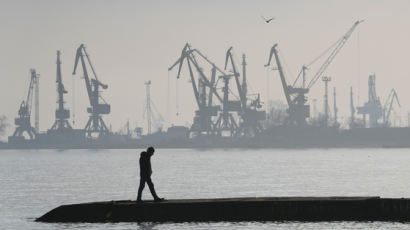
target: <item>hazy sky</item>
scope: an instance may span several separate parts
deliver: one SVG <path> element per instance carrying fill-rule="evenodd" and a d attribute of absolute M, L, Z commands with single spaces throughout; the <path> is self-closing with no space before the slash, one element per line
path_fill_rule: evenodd
<path fill-rule="evenodd" d="M 286 59 L 289 73 L 297 74 L 302 64 L 308 63 L 338 39 L 359 19 L 365 19 L 324 74 L 332 77 L 331 87 L 337 86 L 339 114 L 345 117 L 349 114 L 349 87 L 354 86 L 356 107 L 360 87 L 360 104 L 367 98 L 367 79 L 369 74 L 376 73 L 377 92 L 383 104 L 391 88 L 395 88 L 401 101 L 403 115 L 410 109 L 409 95 L 410 73 L 408 55 L 410 51 L 410 1 L 353 0 L 339 1 L 318 0 L 306 1 L 198 1 L 192 0 L 188 1 L 84 0 L 57 1 L 53 0 L 19 1 L 1 0 L 0 5 L 0 26 L 1 30 L 0 57 L 1 75 L 0 96 L 1 114 L 6 115 L 11 126 L 8 135 L 14 130 L 13 121 L 22 100 L 26 97 L 29 80 L 29 69 L 34 68 L 41 74 L 40 87 L 40 129 L 44 131 L 52 126 L 56 104 L 55 70 L 56 50 L 61 50 L 64 85 L 69 92 L 66 96 L 67 107 L 72 110 L 73 94 L 73 82 L 75 86 L 75 102 L 76 128 L 83 128 L 88 118 L 86 111 L 88 103 L 84 81 L 79 74 L 72 76 L 75 52 L 80 43 L 85 44 L 100 80 L 110 86 L 102 95 L 112 107 L 112 113 L 104 118 L 117 132 L 129 119 L 132 125 L 145 125 L 142 115 L 145 97 L 145 81 L 152 80 L 152 99 L 169 124 L 187 124 L 192 122 L 193 112 L 196 107 L 185 66 L 180 81 L 176 82 L 176 70 L 169 72 L 169 90 L 167 69 L 178 57 L 186 41 L 204 53 L 219 66 L 223 67 L 226 50 L 233 45 L 238 66 L 243 52 L 247 55 L 249 84 L 252 91 L 261 93 L 262 100 L 266 100 L 268 87 L 270 98 L 285 100 L 277 72 L 269 72 L 269 86 L 267 86 L 266 62 L 270 48 L 275 42 Z M 318 108 L 322 109 L 323 83 L 319 80 L 311 90 L 309 99 L 318 98 Z M 277 17 L 268 25 L 262 21 L 260 15 Z M 176 116 L 176 96 L 178 94 L 179 116 Z M 317 65 L 311 67 L 310 76 L 318 69 Z M 295 76 L 289 75 L 290 80 Z"/>

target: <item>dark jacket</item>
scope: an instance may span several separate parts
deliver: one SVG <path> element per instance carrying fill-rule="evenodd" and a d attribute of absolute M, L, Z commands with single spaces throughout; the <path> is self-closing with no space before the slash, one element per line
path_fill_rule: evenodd
<path fill-rule="evenodd" d="M 151 176 L 152 172 L 150 159 L 151 159 L 152 154 L 150 154 L 144 151 L 145 152 L 141 152 L 140 159 L 139 158 L 140 170 L 140 176 L 143 178 L 148 178 Z"/>

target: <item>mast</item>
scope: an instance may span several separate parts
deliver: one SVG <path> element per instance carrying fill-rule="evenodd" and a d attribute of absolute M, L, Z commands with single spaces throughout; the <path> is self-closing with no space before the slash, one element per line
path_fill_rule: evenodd
<path fill-rule="evenodd" d="M 244 53 L 242 56 L 242 78 L 243 76 L 242 81 L 242 93 L 246 101 L 247 91 L 247 86 L 246 65 L 247 65 L 246 60 L 246 56 Z"/>

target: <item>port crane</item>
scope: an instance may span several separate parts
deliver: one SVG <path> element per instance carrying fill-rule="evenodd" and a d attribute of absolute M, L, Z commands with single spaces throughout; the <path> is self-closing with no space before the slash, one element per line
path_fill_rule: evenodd
<path fill-rule="evenodd" d="M 216 90 L 217 74 L 218 73 L 225 77 L 226 74 L 197 49 L 193 49 L 190 44 L 187 43 L 182 50 L 181 55 L 175 63 L 167 69 L 171 71 L 175 66 L 179 65 L 177 76 L 179 80 L 184 60 L 186 60 L 190 76 L 190 80 L 194 93 L 195 100 L 199 110 L 195 110 L 195 115 L 193 123 L 191 127 L 190 132 L 196 136 L 205 134 L 206 135 L 212 135 L 217 134 L 216 125 L 213 121 L 213 117 L 216 117 L 221 108 L 217 105 L 214 105 L 213 96 L 214 96 L 218 99 L 220 103 L 223 103 L 223 99 Z M 211 66 L 211 77 L 207 77 L 198 62 L 198 58 L 200 58 Z M 198 74 L 197 78 L 194 73 L 194 69 Z"/>
<path fill-rule="evenodd" d="M 389 120 L 393 105 L 394 101 L 396 101 L 398 106 L 401 107 L 399 100 L 399 99 L 395 90 L 396 89 L 391 89 L 391 90 L 385 103 L 383 107 L 383 120 L 384 126 L 390 126 Z"/>
<path fill-rule="evenodd" d="M 368 100 L 363 106 L 359 107 L 357 107 L 357 112 L 358 114 L 362 114 L 363 117 L 364 127 L 366 127 L 366 115 L 370 116 L 369 117 L 369 127 L 371 128 L 378 127 L 378 120 L 382 117 L 383 113 L 383 109 L 381 105 L 380 100 L 376 93 L 376 78 L 375 74 L 371 74 L 368 79 Z"/>
<path fill-rule="evenodd" d="M 284 74 L 283 68 L 280 61 L 279 54 L 277 48 L 278 44 L 274 44 L 270 51 L 268 62 L 265 66 L 266 67 L 270 65 L 273 54 L 275 57 L 277 67 L 288 106 L 288 111 L 289 116 L 286 123 L 289 125 L 304 126 L 306 125 L 306 120 L 310 115 L 310 109 L 309 105 L 306 105 L 307 99 L 306 95 L 309 91 L 323 74 L 326 69 L 332 62 L 339 52 L 343 47 L 355 29 L 362 21 L 356 21 L 350 29 L 338 40 L 324 52 L 307 65 L 303 65 L 300 72 L 292 85 L 288 85 L 287 80 Z M 306 84 L 306 70 L 308 70 L 310 65 L 314 63 L 330 51 L 331 50 L 330 54 L 322 65 L 321 65 L 308 84 Z M 296 87 L 296 84 L 300 78 L 302 76 L 302 87 Z"/>
<path fill-rule="evenodd" d="M 61 62 L 60 58 L 61 52 L 57 50 L 57 60 L 56 64 L 57 64 L 56 76 L 57 90 L 58 98 L 57 103 L 58 107 L 55 112 L 55 117 L 56 119 L 51 129 L 52 130 L 57 130 L 72 129 L 71 125 L 69 124 L 68 120 L 70 116 L 70 112 L 69 110 L 64 108 L 64 94 L 67 94 L 67 89 L 66 91 L 62 80 L 61 66 Z"/>
<path fill-rule="evenodd" d="M 246 57 L 244 53 L 242 56 L 242 85 L 240 82 L 240 74 L 234 60 L 233 52 L 233 47 L 231 47 L 226 51 L 225 65 L 224 70 L 226 70 L 229 62 L 232 68 L 232 74 L 235 79 L 236 86 L 239 97 L 239 101 L 229 101 L 227 103 L 236 104 L 236 109 L 233 111 L 237 111 L 243 122 L 239 125 L 239 135 L 252 136 L 261 131 L 262 129 L 260 122 L 266 119 L 266 112 L 257 110 L 262 107 L 259 94 L 256 95 L 256 98 L 248 99 L 247 79 L 246 70 Z M 226 103 L 224 101 L 224 109 Z"/>
<path fill-rule="evenodd" d="M 277 43 L 271 49 L 268 64 L 264 65 L 269 67 L 273 53 L 275 56 L 276 64 L 278 70 L 285 96 L 288 105 L 288 109 L 287 111 L 289 116 L 285 123 L 289 125 L 304 126 L 306 125 L 306 118 L 310 116 L 309 109 L 310 111 L 309 105 L 305 105 L 307 100 L 305 96 L 309 91 L 307 88 L 301 87 L 294 87 L 288 84 L 286 80 L 282 66 L 277 49 Z"/>
<path fill-rule="evenodd" d="M 109 134 L 109 130 L 106 125 L 102 118 L 102 115 L 110 113 L 111 108 L 100 95 L 100 87 L 103 89 L 107 89 L 108 85 L 102 83 L 98 78 L 85 47 L 82 43 L 78 48 L 76 54 L 75 60 L 74 69 L 72 74 L 75 75 L 77 67 L 79 61 L 81 61 L 82 70 L 89 99 L 90 107 L 86 109 L 89 114 L 89 119 L 85 127 L 85 131 L 88 137 L 92 137 L 92 133 L 97 133 L 101 138 L 101 136 Z M 92 71 L 94 78 L 91 78 L 88 73 L 87 66 L 87 62 L 90 67 Z M 101 98 L 102 104 L 100 101 Z"/>
<path fill-rule="evenodd" d="M 30 78 L 30 82 L 28 92 L 26 99 L 27 100 L 23 100 L 18 111 L 18 116 L 15 120 L 16 130 L 15 130 L 11 139 L 24 139 L 23 133 L 27 133 L 31 141 L 35 138 L 36 132 L 34 128 L 32 127 L 30 119 L 31 119 L 31 113 L 33 94 L 34 89 L 38 82 L 39 75 L 37 74 L 35 69 L 31 69 L 30 72 L 31 76 Z"/>

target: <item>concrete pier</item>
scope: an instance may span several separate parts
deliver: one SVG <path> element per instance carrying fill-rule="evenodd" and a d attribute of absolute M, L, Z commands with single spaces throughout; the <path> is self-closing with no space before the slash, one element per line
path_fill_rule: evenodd
<path fill-rule="evenodd" d="M 132 201 L 114 201 L 64 205 L 58 207 L 35 220 L 42 222 L 196 222 L 219 221 L 410 221 L 410 199 L 402 198 L 358 197 L 264 197 L 262 198 L 242 198 L 208 199 L 168 200 L 160 202 L 146 201 L 139 203 Z"/>

